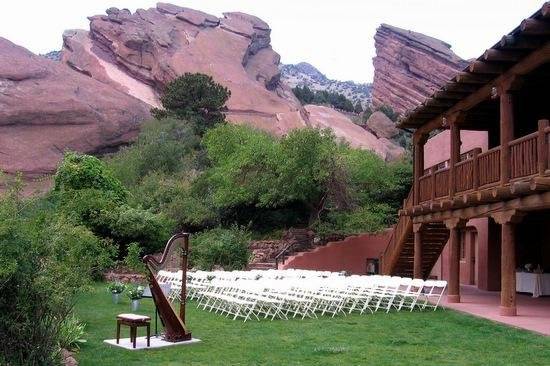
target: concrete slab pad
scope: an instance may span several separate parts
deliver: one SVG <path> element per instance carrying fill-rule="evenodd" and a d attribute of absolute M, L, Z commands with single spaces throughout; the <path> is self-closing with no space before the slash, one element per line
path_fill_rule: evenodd
<path fill-rule="evenodd" d="M 150 347 L 147 347 L 147 341 L 145 336 L 141 337 L 137 337 L 136 342 L 136 348 L 133 348 L 133 345 L 129 338 L 121 338 L 119 344 L 116 343 L 116 339 L 112 339 L 104 340 L 104 343 L 108 344 L 112 346 L 123 348 L 129 350 L 135 350 L 154 349 L 168 347 L 189 345 L 197 343 L 202 340 L 195 338 L 190 339 L 192 340 L 177 342 L 169 342 L 165 341 L 159 336 L 151 336 L 150 341 Z"/>

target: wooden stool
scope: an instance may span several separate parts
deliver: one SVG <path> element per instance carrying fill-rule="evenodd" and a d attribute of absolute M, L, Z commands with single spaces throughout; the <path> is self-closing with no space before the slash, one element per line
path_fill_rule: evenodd
<path fill-rule="evenodd" d="M 119 314 L 117 317 L 116 343 L 119 344 L 120 335 L 120 331 L 121 325 L 126 325 L 130 327 L 130 341 L 133 342 L 133 348 L 136 348 L 137 328 L 140 327 L 147 327 L 147 347 L 150 347 L 150 322 L 151 318 L 147 316 L 140 315 L 134 314 Z"/>

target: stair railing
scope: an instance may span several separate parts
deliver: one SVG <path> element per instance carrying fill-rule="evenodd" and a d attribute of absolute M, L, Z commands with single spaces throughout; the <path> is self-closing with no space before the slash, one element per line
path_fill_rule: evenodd
<path fill-rule="evenodd" d="M 281 264 L 284 264 L 286 259 L 286 254 L 290 252 L 291 249 L 294 249 L 294 246 L 300 242 L 293 240 L 283 248 L 280 253 L 278 253 L 275 257 L 275 261 L 276 269 L 280 268 L 279 267 L 279 262 L 281 262 Z"/>
<path fill-rule="evenodd" d="M 410 216 L 399 216 L 398 222 L 394 227 L 393 231 L 389 239 L 388 244 L 380 257 L 381 271 L 384 274 L 390 274 L 396 262 L 408 235 L 412 229 L 412 220 Z M 412 196 L 412 188 L 404 202 L 403 207 L 405 209 L 411 208 L 413 203 Z"/>

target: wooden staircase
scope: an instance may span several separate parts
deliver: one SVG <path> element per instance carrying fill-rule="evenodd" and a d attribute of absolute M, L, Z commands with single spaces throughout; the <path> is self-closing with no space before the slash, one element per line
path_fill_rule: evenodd
<path fill-rule="evenodd" d="M 407 277 L 413 277 L 414 247 L 414 237 L 412 220 L 410 216 L 400 216 L 397 224 L 395 225 L 393 233 L 384 252 L 381 257 L 381 270 L 383 274 Z M 442 222 L 435 222 L 422 225 L 422 274 L 423 278 L 427 278 L 430 272 L 441 253 L 449 238 L 449 231 Z M 410 192 L 408 198 L 405 200 L 403 208 L 405 209 L 412 206 L 412 195 Z"/>

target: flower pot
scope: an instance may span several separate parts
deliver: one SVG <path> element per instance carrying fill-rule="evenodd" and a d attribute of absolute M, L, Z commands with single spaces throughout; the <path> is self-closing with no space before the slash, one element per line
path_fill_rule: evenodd
<path fill-rule="evenodd" d="M 139 309 L 139 305 L 140 303 L 139 299 L 133 299 L 135 300 L 131 300 L 131 310 L 133 311 L 137 311 Z"/>

